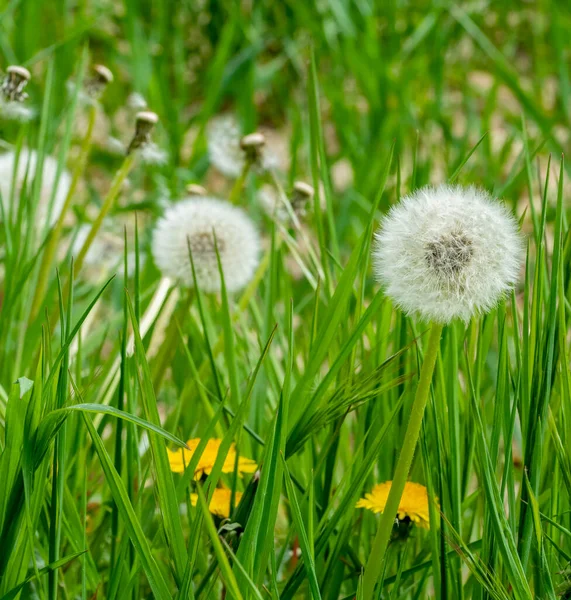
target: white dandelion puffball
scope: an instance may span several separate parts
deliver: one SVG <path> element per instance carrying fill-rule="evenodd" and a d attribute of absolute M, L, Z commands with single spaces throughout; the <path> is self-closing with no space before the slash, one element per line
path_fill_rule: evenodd
<path fill-rule="evenodd" d="M 245 160 L 240 144 L 241 134 L 239 126 L 235 119 L 230 115 L 223 115 L 213 119 L 209 124 L 207 134 L 208 153 L 211 164 L 221 173 L 227 177 L 236 178 L 241 174 Z"/>
<path fill-rule="evenodd" d="M 242 132 L 238 123 L 234 116 L 230 114 L 225 114 L 213 118 L 209 123 L 207 130 L 207 138 L 208 152 L 210 163 L 222 174 L 230 178 L 238 178 L 242 173 L 245 163 L 245 153 L 241 146 Z M 280 164 L 279 158 L 272 148 L 265 145 L 261 151 L 261 159 L 253 166 L 254 170 L 268 171 L 279 168 Z"/>
<path fill-rule="evenodd" d="M 472 187 L 442 185 L 436 188 L 430 187 L 423 188 L 406 197 L 388 213 L 375 236 L 373 259 L 376 276 L 396 305 L 407 313 L 428 321 L 447 323 L 456 317 L 468 322 L 472 315 L 489 311 L 516 284 L 524 253 L 524 247 L 517 222 L 506 207 L 483 190 Z"/>
<path fill-rule="evenodd" d="M 18 161 L 17 171 L 14 179 L 15 187 L 12 205 L 9 210 L 9 205 L 12 194 L 11 190 L 16 159 L 16 154 L 12 152 L 0 155 L 0 191 L 1 199 L 5 213 L 14 215 L 18 209 L 20 198 L 23 192 L 24 182 L 26 186 L 26 194 L 32 194 L 34 179 L 36 175 L 37 153 L 33 150 L 23 148 L 20 153 Z M 58 161 L 50 156 L 44 156 L 42 180 L 37 209 L 36 220 L 38 228 L 42 229 L 47 221 L 52 226 L 58 218 L 66 199 L 71 183 L 71 176 L 65 169 L 61 172 L 56 190 L 54 194 L 58 169 Z M 53 194 L 53 202 L 50 210 L 51 195 Z"/>
<path fill-rule="evenodd" d="M 156 264 L 166 277 L 177 279 L 183 285 L 190 287 L 194 286 L 189 250 L 192 254 L 198 285 L 201 291 L 209 293 L 220 291 L 221 283 L 215 247 L 216 242 L 222 267 L 226 287 L 229 292 L 236 291 L 245 286 L 251 279 L 258 265 L 260 246 L 260 237 L 255 225 L 243 210 L 227 202 L 209 197 L 194 197 L 180 202 L 168 209 L 163 217 L 159 221 L 153 235 L 152 250 Z"/>

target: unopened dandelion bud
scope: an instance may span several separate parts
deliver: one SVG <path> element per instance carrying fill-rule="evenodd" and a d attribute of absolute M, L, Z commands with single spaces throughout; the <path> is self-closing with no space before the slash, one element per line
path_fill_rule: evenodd
<path fill-rule="evenodd" d="M 151 133 L 158 121 L 158 116 L 156 113 L 149 111 L 143 111 L 136 114 L 136 121 L 135 134 L 128 148 L 127 152 L 130 153 L 134 150 L 142 147 L 151 142 Z"/>
<path fill-rule="evenodd" d="M 30 72 L 24 67 L 14 65 L 8 67 L 6 74 L 0 88 L 5 101 L 12 102 L 22 102 L 28 98 L 28 94 L 23 91 L 31 77 Z"/>
<path fill-rule="evenodd" d="M 243 137 L 240 142 L 240 146 L 246 155 L 246 159 L 252 163 L 259 162 L 261 158 L 262 149 L 265 144 L 265 138 L 263 134 L 258 132 L 254 132 Z"/>
<path fill-rule="evenodd" d="M 105 89 L 113 80 L 113 74 L 105 65 L 94 65 L 93 70 L 93 76 L 86 81 L 85 88 L 87 93 L 91 98 L 95 99 L 99 98 Z"/>
<path fill-rule="evenodd" d="M 297 216 L 302 216 L 306 214 L 308 204 L 314 196 L 314 190 L 312 186 L 302 181 L 297 181 L 294 183 L 291 201 L 292 207 Z"/>
<path fill-rule="evenodd" d="M 206 196 L 208 192 L 207 191 L 204 187 L 198 184 L 193 183 L 186 185 L 186 190 L 189 195 L 192 196 Z"/>

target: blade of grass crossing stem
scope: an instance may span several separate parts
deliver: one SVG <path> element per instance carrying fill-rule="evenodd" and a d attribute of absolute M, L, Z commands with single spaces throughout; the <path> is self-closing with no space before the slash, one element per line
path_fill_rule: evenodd
<path fill-rule="evenodd" d="M 134 546 L 155 598 L 162 600 L 172 599 L 167 583 L 153 556 L 153 552 L 129 499 L 123 482 L 116 471 L 112 461 L 106 450 L 104 445 L 89 416 L 85 413 L 83 417 L 102 467 L 113 497 L 121 514 L 122 520 Z"/>
<path fill-rule="evenodd" d="M 299 505 L 284 456 L 280 452 L 280 457 L 284 473 L 284 479 L 287 495 L 292 513 L 294 524 L 298 532 L 301 549 L 304 560 L 303 561 L 309 581 L 309 586 L 313 600 L 321 600 L 321 596 L 315 568 L 314 553 L 304 525 Z"/>
<path fill-rule="evenodd" d="M 325 550 L 329 540 L 337 528 L 342 527 L 344 522 L 352 517 L 354 505 L 378 459 L 379 453 L 386 436 L 402 406 L 404 396 L 402 396 L 388 415 L 379 414 L 371 424 L 367 435 L 374 435 L 374 437 L 366 447 L 365 455 L 356 469 L 353 462 L 345 472 L 320 521 L 314 549 L 316 558 Z M 282 600 L 293 600 L 297 591 L 303 580 L 303 567 L 298 565 L 284 587 L 282 594 Z M 354 463 L 361 452 L 360 451 L 355 453 Z M 365 449 L 366 437 L 361 443 Z"/>
<path fill-rule="evenodd" d="M 235 353 L 234 350 L 235 346 L 232 323 L 224 275 L 217 242 L 214 230 L 213 231 L 216 255 L 220 277 L 221 285 L 222 311 L 221 309 L 223 334 L 224 338 L 224 351 L 225 361 L 228 372 L 228 377 L 230 385 L 231 399 L 235 406 L 241 405 L 240 390 L 238 382 L 238 373 Z"/>
<path fill-rule="evenodd" d="M 165 445 L 161 438 L 151 432 L 148 436 L 156 474 L 158 497 L 165 524 L 165 533 L 171 549 L 178 581 L 182 580 L 185 570 L 187 552 L 185 545 L 175 487 Z M 136 370 L 141 391 L 141 398 L 146 419 L 155 426 L 161 426 L 151 375 L 140 334 L 133 306 L 127 293 L 127 303 L 135 340 L 135 357 L 138 365 Z"/>
<path fill-rule="evenodd" d="M 116 276 L 112 276 L 102 287 L 77 322 L 72 331 L 68 333 L 64 343 L 53 364 L 44 385 L 44 393 L 48 393 L 53 379 L 58 372 L 57 367 L 68 351 L 70 346 L 83 323 L 104 291 L 114 278 Z M 45 402 L 45 398 L 41 399 Z"/>
<path fill-rule="evenodd" d="M 303 401 L 307 388 L 314 379 L 322 365 L 324 359 L 330 350 L 331 343 L 338 331 L 339 324 L 346 315 L 345 309 L 353 290 L 352 285 L 355 279 L 357 271 L 363 257 L 364 244 L 366 237 L 366 233 L 358 242 L 342 275 L 326 310 L 322 311 L 321 318 L 323 325 L 319 328 L 317 336 L 312 347 L 312 352 L 308 359 L 308 363 L 291 396 L 296 401 L 292 406 L 290 417 L 291 424 L 295 425 L 303 414 L 305 419 L 312 415 L 307 413 L 305 404 Z"/>
<path fill-rule="evenodd" d="M 282 478 L 282 471 L 278 453 L 285 451 L 285 420 L 287 416 L 283 395 L 281 395 L 274 421 L 270 438 L 266 444 L 261 467 L 261 476 L 253 507 L 237 552 L 237 559 L 241 562 L 249 576 L 258 584 L 262 580 L 269 553 L 274 543 L 274 529 L 281 492 Z M 238 582 L 242 581 L 242 574 L 235 571 Z"/>
<path fill-rule="evenodd" d="M 238 587 L 238 583 L 233 572 L 219 539 L 218 534 L 209 511 L 208 505 L 201 486 L 197 486 L 198 502 L 203 515 L 205 525 L 212 544 L 225 586 L 226 592 L 235 600 L 241 600 L 244 598 L 239 590 L 245 587 Z"/>

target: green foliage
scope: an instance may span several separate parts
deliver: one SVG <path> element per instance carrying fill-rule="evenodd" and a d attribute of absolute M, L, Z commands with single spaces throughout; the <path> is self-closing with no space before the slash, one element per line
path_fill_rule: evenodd
<path fill-rule="evenodd" d="M 54 203 L 55 187 L 45 192 L 39 175 L 0 202 L 0 599 L 125 598 L 347 599 L 364 597 L 362 578 L 380 518 L 354 504 L 378 482 L 392 480 L 427 343 L 426 328 L 397 311 L 371 278 L 370 241 L 380 219 L 405 193 L 429 183 L 477 184 L 500 196 L 519 218 L 529 248 L 519 287 L 490 314 L 445 327 L 410 479 L 425 484 L 432 499 L 429 532 L 412 526 L 410 536 L 390 544 L 376 598 L 488 600 L 569 597 L 571 549 L 571 248 L 568 164 L 561 155 L 571 136 L 569 64 L 570 8 L 565 2 L 503 3 L 348 0 L 321 2 L 58 1 L 10 0 L 0 4 L 0 67 L 19 63 L 32 71 L 28 102 L 37 116 L 25 124 L 0 117 L 0 152 L 34 148 L 45 173 L 48 155 L 57 158 L 56 180 L 69 170 L 73 183 L 64 217 L 56 224 L 37 218 L 43 202 Z M 200 183 L 214 195 L 234 198 L 255 219 L 264 239 L 258 272 L 241 294 L 208 294 L 163 280 L 152 261 L 152 227 L 166 206 L 183 197 L 188 183 Z M 223 113 L 235 114 L 244 134 L 262 127 L 280 165 L 270 173 L 251 168 L 238 183 L 222 176 L 208 158 L 207 143 L 210 120 Z M 166 164 L 145 164 L 134 154 L 126 160 L 111 150 L 110 136 L 127 146 L 134 132 L 136 92 L 160 118 L 152 138 L 167 155 Z M 68 80 L 87 83 L 94 63 L 106 64 L 115 75 L 96 105 L 86 106 L 79 85 L 67 89 Z M 202 439 L 182 474 L 171 472 L 167 454 L 194 438 Z M 206 478 L 193 477 L 209 438 L 221 439 L 220 450 Z M 231 513 L 225 520 L 208 511 L 216 487 L 231 489 Z M 231 450 L 258 463 L 256 474 L 228 472 L 225 461 Z M 296 209 L 293 182 L 308 181 L 317 190 L 305 213 Z M 261 187 L 270 185 L 288 219 L 269 214 L 259 199 Z M 92 249 L 79 231 L 95 224 Z"/>

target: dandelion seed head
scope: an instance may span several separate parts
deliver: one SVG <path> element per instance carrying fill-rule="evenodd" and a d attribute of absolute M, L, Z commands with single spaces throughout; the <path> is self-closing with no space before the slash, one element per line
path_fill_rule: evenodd
<path fill-rule="evenodd" d="M 140 158 L 143 163 L 150 165 L 162 165 L 166 164 L 168 157 L 166 151 L 159 147 L 156 143 L 152 142 L 148 142 L 141 147 L 139 153 Z"/>
<path fill-rule="evenodd" d="M 442 185 L 436 188 L 425 187 L 402 199 L 385 218 L 375 236 L 373 255 L 376 276 L 395 303 L 408 314 L 419 316 L 423 320 L 446 323 L 457 317 L 467 322 L 473 315 L 490 311 L 517 281 L 523 257 L 523 244 L 517 222 L 505 206 L 478 188 Z"/>
<path fill-rule="evenodd" d="M 218 171 L 227 177 L 236 178 L 242 173 L 247 157 L 254 161 L 253 169 L 264 171 L 276 169 L 279 165 L 279 157 L 267 146 L 265 136 L 260 132 L 255 132 L 242 137 L 242 133 L 236 119 L 231 115 L 227 114 L 213 118 L 209 124 L 207 132 L 208 151 L 210 162 Z"/>
<path fill-rule="evenodd" d="M 0 118 L 9 121 L 13 121 L 21 123 L 29 122 L 35 118 L 36 114 L 35 109 L 21 102 L 13 101 L 6 101 L 0 98 Z"/>
<path fill-rule="evenodd" d="M 24 190 L 24 182 L 26 186 L 26 194 L 31 194 L 32 192 L 38 159 L 36 151 L 23 148 L 20 153 L 16 172 L 14 180 L 15 186 L 13 197 L 13 205 L 9 207 L 10 200 L 12 196 L 12 183 L 16 160 L 16 154 L 12 152 L 0 155 L 0 191 L 1 199 L 5 212 L 14 215 L 18 209 L 20 198 Z M 50 156 L 44 156 L 42 180 L 36 215 L 36 222 L 39 229 L 43 228 L 46 221 L 51 225 L 58 219 L 71 184 L 71 177 L 65 169 L 61 172 L 53 200 L 53 204 L 50 211 L 51 197 L 56 183 L 58 168 L 58 161 Z"/>
<path fill-rule="evenodd" d="M 221 288 L 221 283 L 215 247 L 216 242 L 224 275 L 226 287 L 229 292 L 236 291 L 245 286 L 253 276 L 259 260 L 260 240 L 258 232 L 254 224 L 243 210 L 227 202 L 209 197 L 194 197 L 178 203 L 167 210 L 164 217 L 160 219 L 154 232 L 152 246 L 155 262 L 165 276 L 179 280 L 181 284 L 190 287 L 194 286 L 189 251 L 189 246 L 193 258 L 198 285 L 202 291 L 209 293 L 218 292 Z"/>
<path fill-rule="evenodd" d="M 231 115 L 223 115 L 213 119 L 209 124 L 207 134 L 208 152 L 211 164 L 221 173 L 227 177 L 236 178 L 241 174 L 244 164 L 245 158 L 240 145 L 241 132 L 237 122 Z"/>

